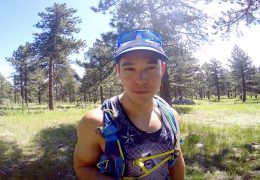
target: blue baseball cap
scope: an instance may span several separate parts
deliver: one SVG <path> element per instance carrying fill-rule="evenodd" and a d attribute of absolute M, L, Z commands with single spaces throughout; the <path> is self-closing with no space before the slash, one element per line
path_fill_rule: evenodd
<path fill-rule="evenodd" d="M 114 59 L 117 63 L 120 60 L 121 56 L 129 52 L 135 51 L 138 50 L 144 50 L 151 51 L 158 54 L 161 59 L 165 61 L 169 60 L 162 47 L 162 44 L 161 37 L 159 34 L 149 30 L 133 30 L 120 34 L 117 40 L 117 49 L 115 54 Z"/>

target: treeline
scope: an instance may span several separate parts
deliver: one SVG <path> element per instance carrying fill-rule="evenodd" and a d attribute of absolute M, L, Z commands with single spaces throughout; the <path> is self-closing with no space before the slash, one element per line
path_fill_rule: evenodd
<path fill-rule="evenodd" d="M 15 69 L 13 76 L 13 84 L 9 83 L 0 75 L 0 103 L 8 102 L 20 103 L 27 105 L 32 102 L 36 102 L 40 104 L 43 102 L 48 102 L 50 110 L 54 109 L 54 100 L 66 102 L 85 101 L 98 101 L 113 96 L 123 91 L 116 77 L 112 60 L 116 45 L 115 43 L 117 35 L 122 32 L 130 29 L 141 28 L 148 28 L 153 29 L 161 34 L 165 43 L 164 47 L 167 54 L 170 58 L 160 91 L 160 95 L 170 103 L 173 97 L 177 98 L 179 96 L 203 98 L 206 97 L 217 96 L 219 101 L 221 95 L 226 95 L 229 97 L 241 96 L 241 100 L 246 101 L 246 94 L 256 94 L 260 93 L 260 68 L 255 67 L 247 54 L 237 46 L 233 48 L 229 62 L 229 68 L 226 70 L 219 60 L 215 59 L 211 59 L 210 63 L 206 63 L 200 66 L 197 59 L 192 56 L 191 51 L 202 41 L 208 41 L 208 35 L 205 29 L 207 16 L 197 9 L 184 1 L 168 1 L 164 0 L 156 1 L 133 1 L 132 3 L 124 1 L 106 1 L 100 0 L 98 7 L 93 7 L 92 10 L 103 13 L 110 12 L 112 16 L 110 24 L 114 27 L 115 31 L 102 34 L 102 38 L 97 40 L 85 53 L 84 61 L 73 60 L 69 59 L 73 53 L 77 53 L 85 48 L 85 41 L 81 39 L 75 39 L 73 35 L 81 30 L 76 26 L 81 22 L 80 18 L 75 16 L 76 10 L 71 8 L 66 7 L 66 4 L 55 4 L 51 7 L 46 8 L 45 12 L 39 13 L 41 20 L 35 26 L 40 32 L 33 34 L 34 42 L 19 46 L 13 53 L 12 57 L 6 58 Z M 80 66 L 85 68 L 85 72 L 82 78 L 71 68 L 71 63 L 76 63 Z"/>

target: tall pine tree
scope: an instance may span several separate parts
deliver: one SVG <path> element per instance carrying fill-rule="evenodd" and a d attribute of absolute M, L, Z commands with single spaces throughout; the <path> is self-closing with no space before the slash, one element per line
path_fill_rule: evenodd
<path fill-rule="evenodd" d="M 76 10 L 71 8 L 67 8 L 65 3 L 63 4 L 55 4 L 51 7 L 47 7 L 44 12 L 38 14 L 41 18 L 41 22 L 40 20 L 35 26 L 43 31 L 35 34 L 35 49 L 39 58 L 44 60 L 48 64 L 49 94 L 49 109 L 52 110 L 54 109 L 54 96 L 53 91 L 54 79 L 54 67 L 60 64 L 65 64 L 66 61 L 68 61 L 68 56 L 74 52 L 77 53 L 80 48 L 84 46 L 84 41 L 74 39 L 73 34 L 77 33 L 81 30 L 76 27 L 81 21 L 78 17 L 74 17 Z"/>
<path fill-rule="evenodd" d="M 158 32 L 162 35 L 165 45 L 165 49 L 170 56 L 171 61 L 177 59 L 176 55 L 173 51 L 186 49 L 190 49 L 198 44 L 202 40 L 207 38 L 203 25 L 207 17 L 199 10 L 193 7 L 189 2 L 181 0 L 145 0 L 147 1 L 139 0 L 131 0 L 127 1 L 121 0 L 100 0 L 98 7 L 92 9 L 97 12 L 107 13 L 106 12 L 111 13 L 112 17 L 110 24 L 117 29 L 119 33 L 127 30 L 141 28 L 148 28 Z M 170 90 L 170 84 L 168 71 L 167 70 L 163 78 L 160 94 L 168 103 L 171 103 Z"/>
<path fill-rule="evenodd" d="M 247 91 L 249 87 L 249 82 L 252 81 L 252 62 L 250 57 L 241 49 L 236 45 L 235 45 L 232 51 L 231 55 L 231 59 L 229 59 L 229 66 L 231 70 L 232 76 L 239 86 L 240 91 L 241 95 L 241 99 L 244 103 L 246 100 Z"/>

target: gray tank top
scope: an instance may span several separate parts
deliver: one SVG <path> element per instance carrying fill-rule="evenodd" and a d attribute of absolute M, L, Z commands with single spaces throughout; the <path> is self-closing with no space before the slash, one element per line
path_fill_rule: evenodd
<path fill-rule="evenodd" d="M 118 96 L 111 98 L 111 103 L 115 116 L 115 122 L 118 129 L 118 133 L 120 142 L 125 156 L 126 163 L 125 172 L 124 176 L 139 177 L 144 174 L 140 168 L 140 167 L 133 164 L 132 161 L 141 157 L 145 157 L 166 152 L 174 149 L 174 143 L 175 145 L 173 134 L 174 133 L 166 117 L 162 113 L 162 127 L 157 131 L 152 133 L 148 133 L 143 131 L 139 129 L 131 122 L 119 100 Z M 168 168 L 169 167 L 167 162 L 147 176 L 141 179 L 158 179 L 156 180 L 170 179 Z M 148 160 L 144 162 L 146 168 L 149 169 L 153 168 L 153 167 L 166 157 L 161 157 L 154 159 Z"/>

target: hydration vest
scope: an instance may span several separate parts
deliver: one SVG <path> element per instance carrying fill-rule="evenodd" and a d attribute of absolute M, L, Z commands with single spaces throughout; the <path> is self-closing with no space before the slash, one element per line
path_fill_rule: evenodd
<path fill-rule="evenodd" d="M 106 173 L 114 177 L 114 179 L 131 179 L 142 178 L 148 175 L 157 169 L 162 165 L 167 162 L 171 166 L 175 164 L 178 155 L 178 151 L 177 142 L 179 141 L 178 132 L 179 130 L 177 125 L 171 108 L 163 99 L 158 96 L 154 96 L 156 101 L 161 108 L 161 112 L 166 118 L 170 123 L 170 125 L 173 131 L 174 137 L 174 147 L 172 150 L 158 154 L 146 157 L 142 157 L 137 159 L 132 162 L 136 165 L 140 167 L 144 173 L 141 177 L 124 177 L 125 165 L 125 156 L 119 140 L 118 134 L 118 130 L 115 123 L 114 118 L 114 113 L 112 109 L 111 100 L 106 100 L 102 105 L 104 126 L 97 129 L 97 133 L 99 133 L 104 137 L 105 141 L 105 149 L 103 154 L 101 155 L 99 163 L 97 163 L 97 167 L 98 167 L 101 173 Z M 157 158 L 164 156 L 168 156 L 165 158 L 151 169 L 147 169 L 144 165 L 144 162 L 150 159 Z"/>

